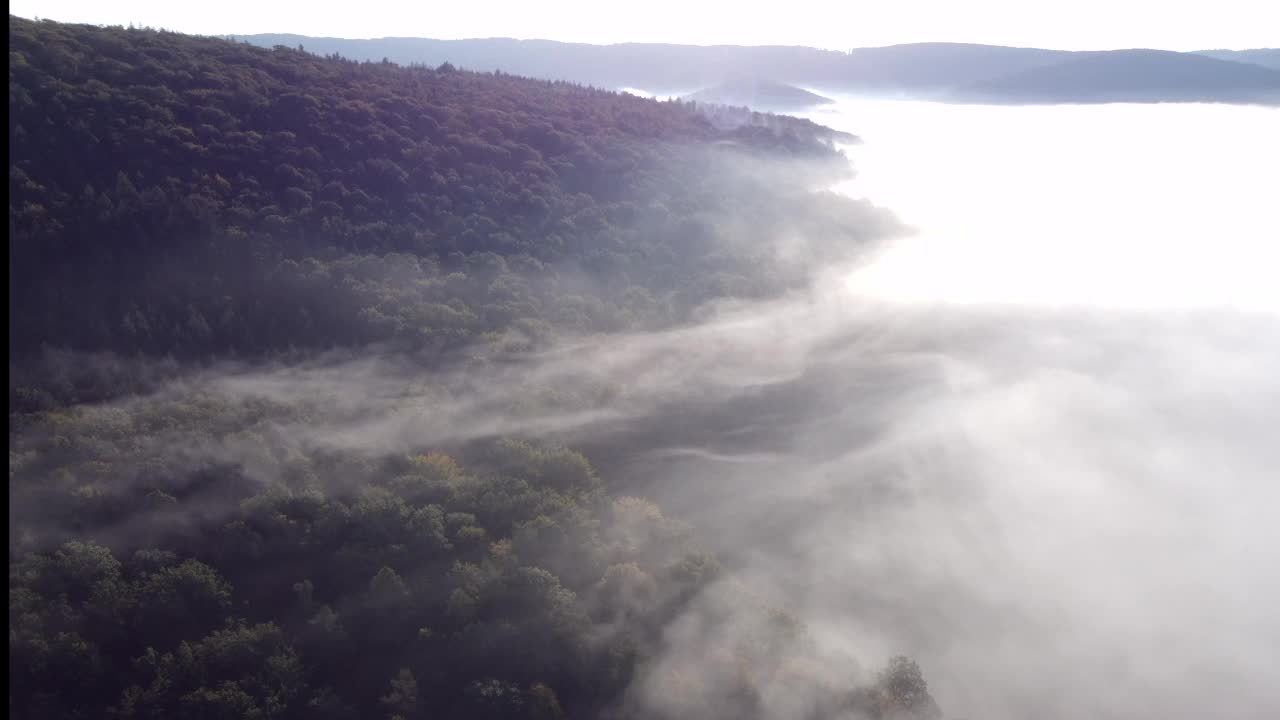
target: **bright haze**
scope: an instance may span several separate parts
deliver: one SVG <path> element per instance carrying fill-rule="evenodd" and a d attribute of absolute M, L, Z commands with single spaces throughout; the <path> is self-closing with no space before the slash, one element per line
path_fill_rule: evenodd
<path fill-rule="evenodd" d="M 934 41 L 963 42 L 1075 50 L 1141 47 L 1183 51 L 1213 48 L 1242 49 L 1275 45 L 1280 10 L 1270 3 L 1253 0 L 1166 3 L 1158 0 L 1054 0 L 1032 3 L 1015 0 L 977 0 L 960 4 L 941 0 L 882 0 L 846 4 L 805 0 L 784 4 L 747 4 L 717 0 L 694 3 L 667 0 L 606 6 L 582 0 L 561 0 L 532 4 L 523 2 L 410 4 L 380 0 L 360 4 L 355 13 L 351 4 L 326 0 L 310 3 L 260 3 L 236 0 L 214 4 L 191 4 L 144 0 L 104 3 L 83 0 L 23 1 L 11 3 L 11 14 L 70 22 L 122 25 L 133 24 L 199 34 L 287 33 L 348 38 L 405 37 L 457 38 L 508 37 L 596 43 L 649 42 L 696 44 L 799 45 L 836 49 Z"/>

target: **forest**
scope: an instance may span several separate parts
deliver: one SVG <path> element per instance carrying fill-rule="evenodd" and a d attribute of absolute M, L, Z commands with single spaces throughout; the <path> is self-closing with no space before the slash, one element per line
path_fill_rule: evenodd
<path fill-rule="evenodd" d="M 757 593 L 699 545 L 697 529 L 610 479 L 612 469 L 559 440 L 502 426 L 431 442 L 318 431 L 363 419 L 372 385 L 339 372 L 321 392 L 258 389 L 244 372 L 266 367 L 285 375 L 338 359 L 395 364 L 397 381 L 378 402 L 429 398 L 428 415 L 479 397 L 504 419 L 607 402 L 619 389 L 582 383 L 559 395 L 532 381 L 516 393 L 478 391 L 479 379 L 570 342 L 603 344 L 622 334 L 678 327 L 716 303 L 775 297 L 801 285 L 816 265 L 862 252 L 900 229 L 885 211 L 822 190 L 850 172 L 838 145 L 857 140 L 806 121 L 690 102 L 661 102 L 569 83 L 463 70 L 358 61 L 141 28 L 76 26 L 10 17 L 10 174 L 10 715 L 21 718 L 589 718 L 780 717 L 766 697 L 804 697 L 798 717 L 940 718 L 920 668 L 905 656 L 852 677 L 823 662 L 804 619 Z M 733 632 L 708 636 L 698 666 L 680 675 L 656 664 L 668 629 L 695 605 L 735 608 Z"/>

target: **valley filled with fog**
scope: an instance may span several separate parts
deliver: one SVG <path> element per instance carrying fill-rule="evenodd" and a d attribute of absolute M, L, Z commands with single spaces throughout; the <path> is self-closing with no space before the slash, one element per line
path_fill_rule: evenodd
<path fill-rule="evenodd" d="M 917 230 L 849 269 L 824 273 L 809 291 L 769 305 L 734 308 L 694 333 L 671 339 L 673 357 L 702 341 L 716 346 L 715 361 L 681 375 L 637 372 L 632 384 L 676 382 L 715 396 L 710 420 L 697 415 L 708 399 L 689 400 L 680 415 L 698 418 L 632 465 L 635 478 L 660 478 L 653 490 L 660 504 L 692 522 L 733 568 L 805 618 L 831 657 L 907 654 L 918 659 L 947 718 L 1263 718 L 1280 706 L 1280 623 L 1272 604 L 1280 586 L 1280 540 L 1271 517 L 1280 493 L 1280 286 L 1276 282 L 1280 145 L 1277 110 L 1205 105 L 994 107 L 854 100 L 807 117 L 860 135 L 865 143 L 846 149 L 859 175 L 839 190 L 889 207 Z M 668 631 L 671 663 L 695 663 L 716 612 L 711 609 Z M 780 686 L 774 699 L 780 718 L 794 699 Z M 704 440 L 697 428 L 719 429 Z"/>

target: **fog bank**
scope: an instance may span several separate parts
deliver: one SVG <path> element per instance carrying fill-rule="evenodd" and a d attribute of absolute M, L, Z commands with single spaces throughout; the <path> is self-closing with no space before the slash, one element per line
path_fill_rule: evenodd
<path fill-rule="evenodd" d="M 1280 299 L 1273 279 L 1280 225 L 1272 197 L 1280 151 L 1276 110 L 1203 106 L 996 108 L 857 101 L 812 119 L 861 133 L 867 145 L 850 151 L 860 175 L 843 189 L 891 206 L 920 231 L 847 275 L 842 289 L 806 298 L 795 317 L 775 309 L 768 341 L 718 353 L 726 373 L 800 357 L 793 375 L 742 387 L 713 412 L 695 402 L 673 415 L 695 418 L 630 467 L 629 478 L 649 481 L 659 501 L 689 519 L 735 571 L 805 619 L 826 650 L 874 661 L 900 651 L 917 658 L 948 718 L 1265 718 L 1280 710 L 1280 614 L 1271 609 L 1280 586 L 1280 539 L 1267 516 L 1280 497 L 1275 481 L 1280 463 Z M 694 651 L 701 635 L 672 631 L 673 658 Z"/>

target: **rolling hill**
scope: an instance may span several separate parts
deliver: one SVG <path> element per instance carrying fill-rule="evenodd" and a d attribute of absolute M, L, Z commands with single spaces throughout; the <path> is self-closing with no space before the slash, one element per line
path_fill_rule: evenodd
<path fill-rule="evenodd" d="M 980 82 L 956 91 L 954 97 L 985 102 L 1072 102 L 1077 103 L 1166 101 L 1205 102 L 1280 103 L 1280 71 L 1192 54 L 1150 50 L 1122 50 L 1078 55 L 1062 62 L 1014 73 L 997 79 Z"/>

